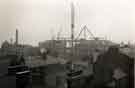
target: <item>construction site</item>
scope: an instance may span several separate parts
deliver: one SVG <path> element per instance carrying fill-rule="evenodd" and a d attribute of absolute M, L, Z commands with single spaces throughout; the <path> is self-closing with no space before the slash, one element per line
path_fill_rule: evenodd
<path fill-rule="evenodd" d="M 88 25 L 84 25 L 78 35 L 75 35 L 75 8 L 74 3 L 71 3 L 71 22 L 70 27 L 71 33 L 70 37 L 65 37 L 61 36 L 61 31 L 58 32 L 56 38 L 49 39 L 44 41 L 40 41 L 36 47 L 29 45 L 20 44 L 18 41 L 19 39 L 19 32 L 16 28 L 15 36 L 16 40 L 13 42 L 4 41 L 0 49 L 0 85 L 3 88 L 134 88 L 134 69 L 135 49 L 135 45 L 127 44 L 119 44 L 105 38 L 95 36 L 87 26 Z"/>

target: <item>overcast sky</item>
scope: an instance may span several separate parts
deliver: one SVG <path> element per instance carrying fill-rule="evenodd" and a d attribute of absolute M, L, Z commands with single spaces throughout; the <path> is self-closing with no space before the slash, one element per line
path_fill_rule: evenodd
<path fill-rule="evenodd" d="M 100 37 L 108 37 L 106 38 L 116 42 L 120 42 L 122 41 L 127 42 L 129 41 L 133 43 L 135 42 L 135 5 L 134 7 L 135 1 L 133 0 L 0 0 L 0 44 L 5 40 L 10 40 L 10 37 L 14 39 L 15 29 L 18 28 L 19 30 L 19 42 L 22 43 L 28 44 L 37 45 L 39 41 L 43 41 L 51 38 L 53 35 L 56 36 L 58 31 L 61 30 L 61 36 L 65 36 L 69 37 L 70 35 L 70 2 L 73 1 L 75 5 L 75 34 L 77 35 L 83 26 L 86 25 L 90 28 L 94 35 Z"/>

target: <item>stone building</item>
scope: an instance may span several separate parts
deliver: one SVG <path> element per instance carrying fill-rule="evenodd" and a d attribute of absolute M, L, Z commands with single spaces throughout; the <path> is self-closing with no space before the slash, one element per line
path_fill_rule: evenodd
<path fill-rule="evenodd" d="M 109 83 L 113 82 L 115 79 L 116 85 L 114 85 L 118 88 L 133 88 L 133 84 L 134 80 L 133 81 L 134 75 L 134 59 L 120 52 L 118 48 L 114 46 L 110 48 L 109 49 L 106 53 L 99 55 L 98 59 L 94 66 L 94 79 L 91 84 L 92 88 L 97 88 L 102 86 L 104 88 L 103 86 L 105 86 Z"/>

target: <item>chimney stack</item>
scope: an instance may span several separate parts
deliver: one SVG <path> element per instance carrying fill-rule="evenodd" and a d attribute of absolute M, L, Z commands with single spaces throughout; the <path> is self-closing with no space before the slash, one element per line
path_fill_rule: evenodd
<path fill-rule="evenodd" d="M 18 45 L 18 29 L 16 29 L 16 39 L 15 44 Z"/>

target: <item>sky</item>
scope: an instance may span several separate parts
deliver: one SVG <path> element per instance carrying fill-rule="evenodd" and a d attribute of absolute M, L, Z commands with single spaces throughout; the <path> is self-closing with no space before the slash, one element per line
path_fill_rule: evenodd
<path fill-rule="evenodd" d="M 123 41 L 123 42 L 127 43 L 128 42 L 135 43 L 135 5 L 134 7 L 135 1 L 133 0 L 0 0 L 0 46 L 2 42 L 6 40 L 10 41 L 11 37 L 14 41 L 15 39 L 15 33 L 16 27 L 19 31 L 19 43 L 24 44 L 38 45 L 38 42 L 47 40 L 57 36 L 57 35 L 60 30 L 60 36 L 65 37 L 70 37 L 70 26 L 71 20 L 70 3 L 73 2 L 75 7 L 75 35 L 77 36 L 83 26 L 86 25 L 96 37 L 105 37 L 105 38 L 119 43 Z"/>

